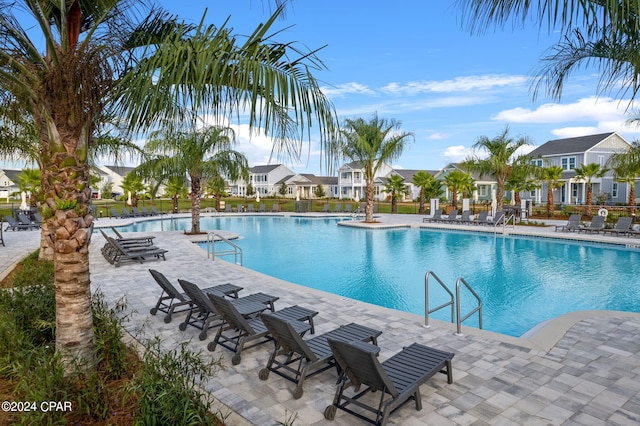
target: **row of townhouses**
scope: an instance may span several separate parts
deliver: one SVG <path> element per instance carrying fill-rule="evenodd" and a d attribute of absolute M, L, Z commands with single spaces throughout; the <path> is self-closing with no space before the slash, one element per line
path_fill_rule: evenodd
<path fill-rule="evenodd" d="M 313 174 L 299 174 L 281 164 L 255 166 L 251 168 L 248 183 L 242 180 L 228 183 L 230 194 L 238 196 L 248 196 L 249 184 L 253 189 L 254 193 L 263 196 L 279 196 L 283 184 L 286 189 L 286 197 L 300 199 L 315 199 L 317 187 L 322 186 L 326 198 L 333 198 L 347 200 L 360 200 L 365 197 L 366 185 L 362 168 L 356 163 L 348 163 L 339 168 L 337 176 L 317 176 Z M 584 203 L 586 196 L 586 183 L 576 178 L 575 168 L 585 164 L 596 163 L 604 166 L 613 153 L 627 152 L 631 145 L 615 132 L 607 133 L 580 137 L 552 140 L 536 148 L 529 154 L 536 165 L 544 166 L 553 165 L 562 167 L 562 186 L 554 191 L 554 199 L 555 203 L 579 204 Z M 407 188 L 406 200 L 413 200 L 419 197 L 419 189 L 413 183 L 413 175 L 420 170 L 395 169 L 384 164 L 378 171 L 374 181 L 375 191 L 374 198 L 381 201 L 386 199 L 385 185 L 389 177 L 395 174 L 404 177 Z M 612 204 L 618 203 L 625 204 L 628 199 L 629 186 L 614 179 L 613 173 L 609 171 L 604 177 L 592 180 L 593 194 L 606 196 L 606 202 Z M 100 187 L 106 183 L 112 183 L 114 193 L 124 194 L 121 184 L 124 177 L 132 167 L 100 166 L 96 172 L 101 178 Z M 492 176 L 481 176 L 472 173 L 476 187 L 472 197 L 474 202 L 490 202 L 496 188 L 496 183 Z M 18 192 L 16 176 L 21 170 L 0 170 L 0 198 L 9 197 L 11 193 Z M 541 187 L 530 192 L 521 194 L 521 198 L 539 203 L 546 203 L 547 189 L 545 183 Z M 452 171 L 460 168 L 459 163 L 451 163 L 439 170 L 426 170 L 438 180 L 442 180 Z M 445 197 L 450 200 L 451 195 L 444 186 L 446 192 Z M 505 197 L 514 199 L 508 191 Z"/>

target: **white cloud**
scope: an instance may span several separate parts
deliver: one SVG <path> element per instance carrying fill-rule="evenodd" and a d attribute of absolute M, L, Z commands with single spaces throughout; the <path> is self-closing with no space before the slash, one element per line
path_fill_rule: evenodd
<path fill-rule="evenodd" d="M 487 75 L 459 77 L 454 79 L 438 81 L 415 81 L 402 84 L 393 82 L 381 88 L 383 92 L 396 95 L 413 95 L 428 92 L 434 92 L 438 93 L 447 92 L 466 92 L 474 90 L 486 90 L 504 87 L 521 86 L 527 82 L 527 77 L 516 75 L 506 75 L 491 74 Z"/>
<path fill-rule="evenodd" d="M 359 83 L 354 82 L 350 82 L 334 86 L 325 86 L 321 87 L 321 91 L 328 97 L 342 97 L 346 95 L 360 94 L 361 95 L 374 95 L 377 93 L 371 89 L 367 86 Z"/>
<path fill-rule="evenodd" d="M 441 156 L 444 157 L 447 163 L 452 162 L 460 162 L 474 154 L 473 149 L 471 148 L 460 145 L 454 146 L 449 146 L 442 152 Z"/>

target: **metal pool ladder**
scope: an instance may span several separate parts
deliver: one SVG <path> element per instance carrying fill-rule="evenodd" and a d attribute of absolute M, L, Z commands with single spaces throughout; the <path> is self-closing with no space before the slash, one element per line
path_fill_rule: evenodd
<path fill-rule="evenodd" d="M 234 255 L 234 263 L 242 266 L 243 262 L 243 255 L 242 248 L 232 242 L 228 239 L 217 233 L 213 232 L 209 232 L 207 236 L 207 252 L 208 258 L 215 260 L 217 254 L 218 257 Z M 230 248 L 226 250 L 215 251 L 215 241 L 223 242 L 227 244 Z M 239 257 L 239 263 L 237 262 Z"/>
<path fill-rule="evenodd" d="M 455 317 L 456 329 L 455 335 L 462 336 L 461 324 L 473 314 L 478 312 L 479 328 L 482 329 L 482 301 L 475 291 L 471 287 L 464 278 L 460 277 L 456 280 L 455 289 L 455 295 L 433 271 L 428 271 L 425 275 L 425 320 L 424 327 L 430 327 L 429 320 L 429 314 L 451 305 L 451 322 L 454 323 Z M 429 277 L 433 277 L 442 288 L 448 293 L 450 297 L 449 301 L 429 310 Z M 461 318 L 460 309 L 460 287 L 462 283 L 473 296 L 477 301 L 477 306 Z M 454 303 L 455 305 L 455 313 L 454 310 Z"/>

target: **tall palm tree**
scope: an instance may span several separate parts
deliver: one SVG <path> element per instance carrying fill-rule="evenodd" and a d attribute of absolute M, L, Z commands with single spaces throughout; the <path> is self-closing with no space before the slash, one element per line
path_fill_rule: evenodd
<path fill-rule="evenodd" d="M 213 196 L 215 199 L 215 206 L 216 210 L 220 211 L 221 207 L 221 201 L 222 197 L 228 195 L 226 191 L 227 187 L 227 182 L 222 176 L 218 175 L 211 178 L 207 179 L 206 184 L 206 193 Z"/>
<path fill-rule="evenodd" d="M 457 209 L 458 198 L 459 194 L 468 194 L 472 192 L 474 188 L 474 180 L 470 174 L 460 170 L 454 170 L 446 174 L 443 180 L 445 185 L 452 194 L 452 205 L 454 209 Z"/>
<path fill-rule="evenodd" d="M 30 191 L 30 207 L 37 207 L 37 202 L 40 196 L 41 190 L 41 173 L 39 169 L 24 168 L 21 173 L 17 175 L 18 180 L 19 180 L 18 184 L 21 191 Z"/>
<path fill-rule="evenodd" d="M 427 199 L 426 194 L 427 189 L 435 183 L 433 182 L 438 182 L 434 176 L 425 171 L 419 171 L 414 174 L 413 179 L 413 184 L 419 188 L 419 207 L 418 211 L 421 215 L 425 213 L 425 200 Z M 440 198 L 439 194 L 436 198 Z"/>
<path fill-rule="evenodd" d="M 561 177 L 563 170 L 561 166 L 549 166 L 540 168 L 538 173 L 538 177 L 547 184 L 547 204 L 546 209 L 548 217 L 552 217 L 555 207 L 554 203 L 553 190 L 562 186 Z"/>
<path fill-rule="evenodd" d="M 540 187 L 534 176 L 536 168 L 531 162 L 531 158 L 527 155 L 522 155 L 515 159 L 511 165 L 510 171 L 505 183 L 505 189 L 513 192 L 515 205 L 519 205 L 521 200 L 520 195 L 521 192 L 528 192 Z"/>
<path fill-rule="evenodd" d="M 229 127 L 210 126 L 197 130 L 193 129 L 184 131 L 178 131 L 171 129 L 154 132 L 145 146 L 145 150 L 151 158 L 136 168 L 137 173 L 145 171 L 153 171 L 166 178 L 170 177 L 189 176 L 191 188 L 190 196 L 192 204 L 192 224 L 190 232 L 196 234 L 200 233 L 200 201 L 206 181 L 223 175 L 232 180 L 236 180 L 243 176 L 248 181 L 248 163 L 246 158 L 243 154 L 232 149 L 236 143 L 234 131 Z"/>
<path fill-rule="evenodd" d="M 131 206 L 137 207 L 138 205 L 139 194 L 145 190 L 145 185 L 141 176 L 135 173 L 127 173 L 122 181 L 122 188 L 128 200 L 128 194 L 131 194 Z"/>
<path fill-rule="evenodd" d="M 636 208 L 635 197 L 635 182 L 640 176 L 640 141 L 634 141 L 630 149 L 625 153 L 616 153 L 609 158 L 607 165 L 613 169 L 616 180 L 629 184 L 629 197 L 628 202 L 629 206 L 629 214 L 631 215 L 635 214 Z"/>
<path fill-rule="evenodd" d="M 586 200 L 585 215 L 591 216 L 591 209 L 593 201 L 593 185 L 592 183 L 593 179 L 600 178 L 606 174 L 608 170 L 597 163 L 590 163 L 588 164 L 584 164 L 574 169 L 576 173 L 575 178 L 584 180 L 586 185 Z"/>
<path fill-rule="evenodd" d="M 179 209 L 178 201 L 180 197 L 186 197 L 187 193 L 187 187 L 186 176 L 171 176 L 166 180 L 165 191 L 165 195 L 169 195 L 172 200 L 172 213 L 178 213 Z"/>
<path fill-rule="evenodd" d="M 476 157 L 465 160 L 462 165 L 463 168 L 471 172 L 475 172 L 479 173 L 481 177 L 485 175 L 491 175 L 495 177 L 497 184 L 496 194 L 498 211 L 502 211 L 506 181 L 511 170 L 512 157 L 518 149 L 525 145 L 530 145 L 530 139 L 525 136 L 515 139 L 509 136 L 509 127 L 507 126 L 502 133 L 492 139 L 485 136 L 479 137 L 473 147 L 476 151 L 481 149 L 487 153 L 488 157 L 484 158 Z"/>
<path fill-rule="evenodd" d="M 286 150 L 292 141 L 301 141 L 312 125 L 318 123 L 322 142 L 334 131 L 334 109 L 320 90 L 312 72 L 323 66 L 314 52 L 296 50 L 294 45 L 274 42 L 267 37 L 274 21 L 282 13 L 283 5 L 240 46 L 225 26 L 189 25 L 170 20 L 158 8 L 141 14 L 142 2 L 119 0 L 60 0 L 55 2 L 35 0 L 0 0 L 0 85 L 5 95 L 32 117 L 36 130 L 45 204 L 43 234 L 53 248 L 56 296 L 56 349 L 68 375 L 77 369 L 92 370 L 96 364 L 92 321 L 88 249 L 93 218 L 89 212 L 90 196 L 88 159 L 97 124 L 107 117 L 106 107 L 132 134 L 197 113 L 230 114 L 247 111 L 250 128 L 263 127 L 278 140 L 277 150 Z M 39 47 L 41 39 L 46 47 L 45 53 Z M 140 23 L 134 21 L 139 15 L 144 17 Z"/>
<path fill-rule="evenodd" d="M 352 161 L 357 162 L 364 171 L 364 176 L 366 184 L 366 199 L 365 222 L 369 223 L 373 222 L 373 210 L 374 180 L 376 172 L 387 162 L 397 159 L 401 154 L 409 138 L 413 136 L 412 133 L 400 131 L 400 122 L 396 120 L 380 118 L 375 113 L 373 118 L 368 122 L 361 118 L 353 119 L 346 119 L 344 124 L 340 131 L 342 137 L 340 143 L 342 155 Z"/>
<path fill-rule="evenodd" d="M 385 185 L 385 192 L 389 193 L 391 198 L 391 213 L 397 213 L 397 205 L 398 199 L 405 195 L 407 192 L 407 188 L 405 184 L 405 179 L 399 175 L 396 174 L 389 176 Z"/>

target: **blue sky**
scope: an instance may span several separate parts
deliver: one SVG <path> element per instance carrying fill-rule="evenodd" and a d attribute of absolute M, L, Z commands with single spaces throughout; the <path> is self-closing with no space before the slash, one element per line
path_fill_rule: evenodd
<path fill-rule="evenodd" d="M 398 4 L 369 0 L 315 1 L 295 0 L 290 5 L 285 19 L 277 22 L 274 27 L 285 30 L 274 39 L 283 42 L 296 42 L 299 47 L 322 48 L 318 54 L 328 69 L 314 72 L 324 91 L 334 104 L 340 118 L 371 118 L 373 114 L 402 121 L 402 130 L 414 133 L 415 138 L 393 165 L 405 169 L 438 169 L 453 161 L 459 161 L 472 154 L 471 147 L 479 136 L 495 137 L 509 124 L 512 136 L 527 135 L 536 146 L 553 139 L 616 131 L 631 142 L 638 136 L 639 130 L 626 126 L 628 100 L 597 96 L 596 87 L 598 79 L 595 68 L 581 70 L 573 75 L 566 85 L 561 102 L 556 102 L 542 94 L 533 103 L 530 91 L 530 78 L 544 53 L 560 36 L 531 24 L 523 28 L 492 29 L 475 36 L 463 27 L 461 10 L 451 1 L 400 0 Z M 236 35 L 249 34 L 270 15 L 269 0 L 160 0 L 163 6 L 183 19 L 197 23 L 208 8 L 206 23 L 222 24 L 227 18 Z M 251 165 L 266 164 L 271 150 L 271 141 L 265 136 L 248 137 L 246 125 L 233 123 L 240 140 L 239 149 L 246 154 Z M 322 174 L 317 146 L 313 142 L 304 153 L 300 163 L 287 165 L 297 172 Z"/>

